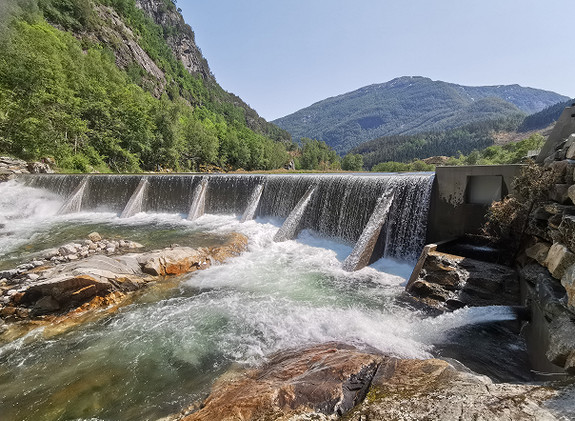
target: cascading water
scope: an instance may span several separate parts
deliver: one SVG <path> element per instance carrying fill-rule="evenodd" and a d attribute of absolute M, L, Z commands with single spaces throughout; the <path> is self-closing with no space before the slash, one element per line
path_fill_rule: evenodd
<path fill-rule="evenodd" d="M 147 176 L 148 183 L 143 212 L 124 219 L 118 217 L 141 182 L 141 176 L 92 175 L 84 191 L 82 212 L 57 216 L 57 210 L 84 178 L 80 176 L 26 176 L 17 181 L 0 184 L 0 215 L 11 242 L 0 245 L 1 257 L 29 258 L 27 244 L 61 243 L 84 237 L 92 231 L 126 237 L 157 249 L 175 242 L 183 245 L 208 246 L 229 232 L 241 232 L 249 238 L 248 251 L 226 263 L 189 275 L 179 287 L 168 291 L 149 290 L 132 304 L 102 320 L 85 325 L 60 336 L 45 339 L 38 330 L 18 340 L 0 345 L 0 413 L 3 418 L 16 420 L 105 419 L 137 420 L 161 418 L 203 398 L 216 378 L 234 364 L 257 364 L 276 351 L 329 341 L 343 342 L 409 358 L 425 358 L 434 355 L 434 347 L 443 340 L 441 325 L 457 326 L 445 317 L 434 324 L 398 300 L 425 238 L 426 214 L 432 179 L 429 175 L 390 176 L 306 175 L 299 176 L 253 175 L 209 175 L 209 188 L 205 189 L 205 214 L 193 221 L 187 221 L 189 199 L 207 176 L 187 175 Z M 375 212 L 381 219 L 380 243 L 387 243 L 387 257 L 353 273 L 341 267 Z M 312 188 L 300 217 L 302 231 L 295 241 L 274 242 L 280 224 Z M 239 217 L 256 201 L 255 192 L 262 186 L 254 220 L 240 221 Z M 11 200 L 25 192 L 26 201 Z M 475 317 L 459 317 L 472 322 Z"/>
<path fill-rule="evenodd" d="M 390 188 L 380 199 L 369 221 L 351 253 L 346 259 L 343 264 L 343 269 L 351 271 L 363 268 L 369 264 L 375 247 L 383 226 L 386 220 L 394 198 L 393 192 Z"/>
<path fill-rule="evenodd" d="M 60 214 L 80 212 L 82 205 L 82 200 L 84 195 L 84 191 L 89 180 L 89 177 L 85 177 L 80 183 L 69 199 L 62 205 L 58 212 Z"/>
<path fill-rule="evenodd" d="M 198 218 L 204 214 L 205 210 L 205 200 L 208 183 L 208 179 L 205 178 L 197 185 L 194 191 L 193 199 L 188 215 L 187 220 L 194 220 Z"/>
<path fill-rule="evenodd" d="M 260 183 L 254 190 L 251 196 L 247 207 L 245 211 L 242 216 L 240 221 L 243 222 L 254 219 L 255 214 L 263 191 L 264 185 Z"/>
<path fill-rule="evenodd" d="M 143 178 L 140 182 L 137 187 L 120 216 L 122 218 L 127 218 L 133 216 L 138 213 L 142 212 L 144 204 L 145 196 L 147 189 L 149 185 L 147 178 Z"/>
<path fill-rule="evenodd" d="M 274 237 L 274 241 L 279 242 L 293 239 L 296 235 L 306 208 L 315 191 L 316 187 L 311 185 L 306 192 L 296 205 Z"/>

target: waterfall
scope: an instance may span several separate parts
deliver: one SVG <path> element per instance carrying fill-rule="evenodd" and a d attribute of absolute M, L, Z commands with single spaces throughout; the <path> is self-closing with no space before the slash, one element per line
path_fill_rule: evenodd
<path fill-rule="evenodd" d="M 206 192 L 208 184 L 208 178 L 203 178 L 194 190 L 193 199 L 188 215 L 187 220 L 194 220 L 202 216 L 205 212 Z"/>
<path fill-rule="evenodd" d="M 344 270 L 351 271 L 358 270 L 366 266 L 370 263 L 373 254 L 383 226 L 386 220 L 394 197 L 393 189 L 388 189 L 378 201 L 376 207 L 365 228 L 351 253 L 346 259 L 343 264 Z"/>
<path fill-rule="evenodd" d="M 274 237 L 275 243 L 292 239 L 296 236 L 301 221 L 308 204 L 315 191 L 316 187 L 312 185 L 308 189 L 304 195 L 299 201 L 286 220 Z"/>
<path fill-rule="evenodd" d="M 247 207 L 241 218 L 241 222 L 245 222 L 254 218 L 258 205 L 263 191 L 264 185 L 260 183 L 254 190 L 251 196 Z"/>
<path fill-rule="evenodd" d="M 142 178 L 136 189 L 122 212 L 119 218 L 127 218 L 132 216 L 138 213 L 143 211 L 144 201 L 144 197 L 146 193 L 149 183 L 147 178 Z"/>
<path fill-rule="evenodd" d="M 82 201 L 84 196 L 84 192 L 89 179 L 87 175 L 79 184 L 68 199 L 62 206 L 57 213 L 60 214 L 75 213 L 80 211 L 82 206 Z"/>
<path fill-rule="evenodd" d="M 341 174 L 251 175 L 220 174 L 208 175 L 182 174 L 146 175 L 146 187 L 139 191 L 139 211 L 188 215 L 189 220 L 204 214 L 234 214 L 246 219 L 250 217 L 269 217 L 287 220 L 290 214 L 298 215 L 298 223 L 290 237 L 296 234 L 299 229 L 309 229 L 324 237 L 354 245 L 359 241 L 383 196 L 388 191 L 393 192 L 393 198 L 386 218 L 383 223 L 372 260 L 383 255 L 399 259 L 416 260 L 425 242 L 427 227 L 427 219 L 433 175 L 429 174 L 410 174 L 406 175 L 376 174 L 355 175 Z M 126 203 L 134 197 L 142 181 L 142 176 L 94 174 L 86 185 L 82 198 L 82 210 L 124 213 Z M 33 187 L 46 189 L 68 198 L 87 177 L 83 175 L 39 174 L 35 175 L 20 175 L 17 180 Z M 304 211 L 299 213 L 295 211 L 301 198 L 307 198 Z M 306 195 L 313 186 L 313 194 Z M 193 203 L 189 204 L 190 196 Z"/>

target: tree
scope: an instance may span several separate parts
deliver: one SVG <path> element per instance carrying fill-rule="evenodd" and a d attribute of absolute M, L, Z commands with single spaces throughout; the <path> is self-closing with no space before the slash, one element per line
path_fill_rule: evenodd
<path fill-rule="evenodd" d="M 343 170 L 350 171 L 363 171 L 363 159 L 362 155 L 358 154 L 352 154 L 350 153 L 345 156 L 342 161 L 341 166 Z"/>

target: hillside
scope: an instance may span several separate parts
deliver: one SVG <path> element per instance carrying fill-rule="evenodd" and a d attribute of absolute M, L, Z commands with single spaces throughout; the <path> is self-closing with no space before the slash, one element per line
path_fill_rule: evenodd
<path fill-rule="evenodd" d="M 0 108 L 0 153 L 27 159 L 55 158 L 58 164 L 65 169 L 80 171 L 134 171 L 167 168 L 177 170 L 196 170 L 214 165 L 232 168 L 269 169 L 282 166 L 288 158 L 284 141 L 291 141 L 290 135 L 262 118 L 241 99 L 220 87 L 195 41 L 194 33 L 171 0 L 9 0 L 0 7 Z"/>
<path fill-rule="evenodd" d="M 438 81 L 422 77 L 401 77 L 386 83 L 368 86 L 355 91 L 324 100 L 272 122 L 291 133 L 294 139 L 307 137 L 325 141 L 330 146 L 340 153 L 346 152 L 363 142 L 384 136 L 397 135 L 410 135 L 423 132 L 443 130 L 462 126 L 472 123 L 508 117 L 524 116 L 541 110 L 558 102 L 564 101 L 568 98 L 552 92 L 522 87 L 518 85 L 501 86 L 469 87 Z"/>
<path fill-rule="evenodd" d="M 565 101 L 552 105 L 536 113 L 530 115 L 526 117 L 518 128 L 519 133 L 537 130 L 541 130 L 553 124 L 558 120 L 564 109 L 574 103 L 575 100 L 570 99 Z"/>
<path fill-rule="evenodd" d="M 515 130 L 521 120 L 516 118 L 503 118 L 494 120 L 467 124 L 458 128 L 407 135 L 397 135 L 385 136 L 363 143 L 352 149 L 351 153 L 362 155 L 364 164 L 367 169 L 371 169 L 376 164 L 389 161 L 404 162 L 423 159 L 434 156 L 457 156 L 461 153 L 466 155 L 475 150 L 480 150 L 492 146 L 495 142 L 495 134 L 502 132 L 511 132 Z"/>

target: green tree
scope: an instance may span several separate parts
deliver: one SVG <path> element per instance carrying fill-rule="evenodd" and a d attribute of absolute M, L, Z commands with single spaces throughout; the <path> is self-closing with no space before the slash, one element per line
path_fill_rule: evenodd
<path fill-rule="evenodd" d="M 348 171 L 363 171 L 363 159 L 362 155 L 358 154 L 348 154 L 344 156 L 341 165 L 342 169 Z"/>

